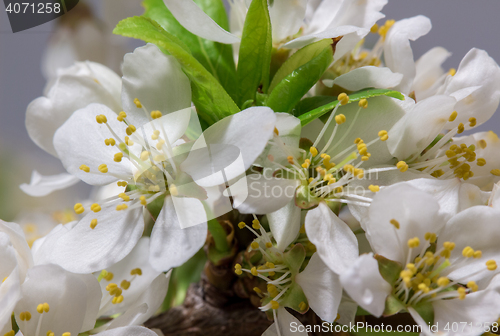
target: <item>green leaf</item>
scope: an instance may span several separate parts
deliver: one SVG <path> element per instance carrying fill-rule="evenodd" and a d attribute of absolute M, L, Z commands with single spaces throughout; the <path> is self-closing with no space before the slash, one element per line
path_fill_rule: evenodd
<path fill-rule="evenodd" d="M 162 306 L 161 310 L 165 311 L 172 307 L 177 306 L 182 304 L 186 296 L 187 291 L 191 283 L 199 282 L 207 259 L 203 250 L 201 249 L 190 259 L 185 263 L 179 267 L 175 268 L 172 272 L 170 280 L 168 292 Z"/>
<path fill-rule="evenodd" d="M 336 100 L 336 97 L 332 96 L 315 96 L 311 97 L 307 97 L 303 99 L 293 108 L 291 112 L 294 116 L 298 117 L 303 114 L 310 111 L 323 106 L 332 102 Z"/>
<path fill-rule="evenodd" d="M 267 100 L 266 105 L 277 112 L 287 112 L 292 110 L 292 109 L 302 98 L 318 81 L 333 61 L 333 50 L 331 45 L 327 45 L 318 55 L 303 65 L 293 71 L 283 78 L 270 94 Z"/>
<path fill-rule="evenodd" d="M 230 95 L 234 98 L 236 87 L 236 70 L 233 56 L 232 45 L 218 43 L 201 38 L 191 33 L 182 26 L 175 18 L 165 5 L 162 0 L 144 0 L 143 5 L 146 10 L 143 15 L 157 22 L 168 32 L 179 38 L 183 43 L 187 45 L 192 54 L 221 84 Z M 224 29 L 229 30 L 228 18 L 222 0 L 195 0 L 198 6 L 218 24 Z"/>
<path fill-rule="evenodd" d="M 423 319 L 428 325 L 432 325 L 434 322 L 434 311 L 433 307 L 432 302 L 424 302 L 414 306 L 414 308 Z"/>
<path fill-rule="evenodd" d="M 193 101 L 201 117 L 210 124 L 212 124 L 232 114 L 239 112 L 239 109 L 231 98 L 221 85 L 204 66 L 193 57 L 183 42 L 173 35 L 164 30 L 159 24 L 149 18 L 141 17 L 132 17 L 121 21 L 113 31 L 116 34 L 143 40 L 147 42 L 156 44 L 161 50 L 175 57 L 180 63 L 184 71 L 191 81 Z"/>
<path fill-rule="evenodd" d="M 373 257 L 378 261 L 379 271 L 384 280 L 388 282 L 392 287 L 399 278 L 402 270 L 403 269 L 401 263 L 388 259 L 378 254 Z"/>
<path fill-rule="evenodd" d="M 325 39 L 306 46 L 299 50 L 290 57 L 279 69 L 276 73 L 271 83 L 269 88 L 269 92 L 272 92 L 273 90 L 283 79 L 289 75 L 295 70 L 302 66 L 316 57 L 328 46 L 332 45 L 332 39 Z"/>
<path fill-rule="evenodd" d="M 271 60 L 272 44 L 271 22 L 270 19 L 267 0 L 253 0 L 248 10 L 243 30 L 241 43 L 239 51 L 239 55 L 237 73 L 237 77 L 239 85 L 239 97 L 238 102 L 239 106 L 249 100 L 256 100 L 256 94 L 259 87 L 262 86 L 262 91 L 266 93 L 269 82 L 270 64 Z"/>
<path fill-rule="evenodd" d="M 355 102 L 363 99 L 367 99 L 383 95 L 395 98 L 400 100 L 404 100 L 404 96 L 400 92 L 386 89 L 366 89 L 349 95 L 349 103 Z M 336 100 L 332 102 L 298 116 L 301 121 L 302 126 L 304 126 L 316 119 L 331 111 L 336 107 L 339 102 Z"/>
<path fill-rule="evenodd" d="M 383 315 L 384 316 L 391 316 L 398 313 L 399 312 L 406 309 L 406 308 L 401 302 L 399 299 L 392 295 L 389 295 L 386 300 L 385 309 Z"/>

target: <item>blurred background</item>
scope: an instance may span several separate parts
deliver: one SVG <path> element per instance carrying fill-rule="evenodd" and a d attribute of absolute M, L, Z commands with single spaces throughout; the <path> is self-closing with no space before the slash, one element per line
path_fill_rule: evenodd
<path fill-rule="evenodd" d="M 29 138 L 24 125 L 26 107 L 34 99 L 42 95 L 46 82 L 46 76 L 61 64 L 54 64 L 52 55 L 71 53 L 65 46 L 74 42 L 77 35 L 81 42 L 71 47 L 101 62 L 118 71 L 123 54 L 140 45 L 138 42 L 111 35 L 111 30 L 120 19 L 142 13 L 140 0 L 80 0 L 79 4 L 58 22 L 53 21 L 13 35 L 3 5 L 0 5 L 0 218 L 6 220 L 18 219 L 22 208 L 48 212 L 65 209 L 70 211 L 74 204 L 88 197 L 90 190 L 87 186 L 79 184 L 65 191 L 59 191 L 42 198 L 33 198 L 26 195 L 18 188 L 21 183 L 29 183 L 32 170 L 37 169 L 43 176 L 65 172 L 60 161 L 38 148 Z M 500 0 L 392 0 L 383 10 L 387 19 L 397 20 L 422 14 L 430 18 L 433 25 L 432 31 L 412 44 L 416 59 L 434 46 L 442 46 L 453 53 L 443 66 L 447 68 L 457 68 L 462 57 L 473 47 L 484 49 L 500 63 L 500 21 L 498 17 L 500 10 Z M 500 131 L 500 112 L 487 123 L 476 129 Z M 55 213 L 57 221 L 63 221 L 56 216 L 65 215 L 59 211 Z M 67 65 L 63 56 L 57 62 Z M 103 48 L 92 48 L 96 41 Z M 25 219 L 30 217 L 24 213 Z"/>

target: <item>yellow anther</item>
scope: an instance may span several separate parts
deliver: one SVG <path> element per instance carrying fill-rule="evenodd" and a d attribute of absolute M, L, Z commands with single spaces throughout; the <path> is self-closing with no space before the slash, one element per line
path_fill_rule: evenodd
<path fill-rule="evenodd" d="M 118 193 L 118 197 L 120 197 L 123 201 L 128 202 L 130 201 L 130 196 L 128 196 L 128 195 L 124 193 L 120 193 L 119 195 Z"/>
<path fill-rule="evenodd" d="M 274 134 L 277 136 L 279 136 L 279 131 L 275 126 L 274 130 Z"/>
<path fill-rule="evenodd" d="M 105 280 L 108 281 L 108 282 L 113 280 L 114 276 L 115 275 L 111 272 L 107 272 L 107 273 L 104 277 Z M 117 286 L 116 284 L 109 284 L 108 286 L 114 287 L 112 286 L 114 285 L 116 288 Z"/>
<path fill-rule="evenodd" d="M 311 163 L 309 159 L 306 159 L 302 165 L 301 166 L 305 169 L 309 168 L 309 167 Z"/>
<path fill-rule="evenodd" d="M 106 164 L 102 164 L 98 166 L 98 170 L 102 173 L 106 173 L 108 172 L 108 168 Z"/>
<path fill-rule="evenodd" d="M 25 312 L 24 313 L 24 320 L 23 319 L 21 316 L 21 320 L 22 320 L 25 321 L 30 321 L 32 316 L 31 317 L 31 313 L 27 311 Z M 22 312 L 21 314 L 23 314 Z"/>
<path fill-rule="evenodd" d="M 391 219 L 390 222 L 396 229 L 399 229 L 400 227 L 400 223 L 395 219 Z"/>
<path fill-rule="evenodd" d="M 107 119 L 105 115 L 97 115 L 96 118 L 97 123 L 101 124 L 106 123 L 107 123 Z"/>
<path fill-rule="evenodd" d="M 454 111 L 450 116 L 448 120 L 450 121 L 448 122 L 453 122 L 456 118 L 458 114 L 457 111 Z"/>
<path fill-rule="evenodd" d="M 313 147 L 310 147 L 310 152 L 312 155 L 314 157 L 318 155 L 318 151 L 317 148 Z"/>
<path fill-rule="evenodd" d="M 142 108 L 142 105 L 139 99 L 137 98 L 136 97 L 133 101 L 137 108 Z"/>
<path fill-rule="evenodd" d="M 398 170 L 402 171 L 400 172 L 405 172 L 407 171 L 409 167 L 408 164 L 404 161 L 399 161 L 396 166 Z"/>
<path fill-rule="evenodd" d="M 429 289 L 425 283 L 421 283 L 418 285 L 418 289 L 424 292 L 425 293 L 426 293 L 430 290 Z"/>
<path fill-rule="evenodd" d="M 493 271 L 497 269 L 497 264 L 495 260 L 488 260 L 486 263 L 487 269 L 491 271 Z"/>
<path fill-rule="evenodd" d="M 490 171 L 491 174 L 496 176 L 500 176 L 500 169 L 494 169 Z"/>
<path fill-rule="evenodd" d="M 460 134 L 464 132 L 465 128 L 463 123 L 460 123 L 458 126 L 458 128 L 457 133 Z"/>
<path fill-rule="evenodd" d="M 478 250 L 476 251 L 474 251 L 473 258 L 478 259 L 482 257 L 482 251 Z"/>
<path fill-rule="evenodd" d="M 445 154 L 448 158 L 454 157 L 456 155 L 455 151 L 454 151 L 450 149 L 446 151 Z"/>
<path fill-rule="evenodd" d="M 156 110 L 157 111 L 152 111 L 151 114 L 151 118 L 153 119 L 157 119 L 162 117 L 162 113 L 160 111 Z"/>
<path fill-rule="evenodd" d="M 131 135 L 136 131 L 136 127 L 133 125 L 129 125 L 126 129 L 126 134 L 130 136 Z"/>
<path fill-rule="evenodd" d="M 251 270 L 250 269 L 252 275 L 257 276 L 258 276 L 258 273 L 256 267 L 252 267 Z"/>
<path fill-rule="evenodd" d="M 128 136 L 125 136 L 124 141 L 125 139 L 125 144 L 129 146 L 135 145 L 133 144 L 135 143 L 131 140 L 130 139 Z M 120 147 L 122 150 L 125 149 L 120 146 Z"/>
<path fill-rule="evenodd" d="M 262 290 L 259 288 L 258 287 L 254 287 L 253 290 L 258 294 L 262 294 Z"/>
<path fill-rule="evenodd" d="M 261 226 L 259 221 L 258 219 L 254 219 L 252 222 L 252 227 L 256 230 L 260 229 Z"/>
<path fill-rule="evenodd" d="M 459 298 L 460 300 L 464 300 L 466 295 L 466 289 L 464 287 L 460 287 L 457 289 L 458 295 L 459 293 Z"/>
<path fill-rule="evenodd" d="M 82 214 L 85 210 L 82 204 L 81 203 L 77 203 L 76 205 L 75 203 L 74 210 L 76 214 Z"/>
<path fill-rule="evenodd" d="M 345 115 L 341 114 L 335 116 L 335 121 L 338 125 L 342 124 L 346 122 L 346 119 Z"/>
<path fill-rule="evenodd" d="M 162 140 L 159 140 L 156 146 L 156 147 L 158 150 L 162 150 L 163 145 L 165 144 L 165 140 L 161 139 Z"/>
<path fill-rule="evenodd" d="M 467 258 L 470 258 L 474 256 L 474 250 L 469 246 L 468 246 L 464 248 L 462 252 L 462 255 Z"/>
<path fill-rule="evenodd" d="M 142 269 L 140 268 L 136 268 L 132 270 L 131 270 L 130 274 L 133 275 L 143 276 L 142 275 Z"/>
<path fill-rule="evenodd" d="M 117 117 L 117 120 L 121 122 L 125 121 L 124 120 L 127 116 L 127 114 L 123 111 L 121 111 Z"/>
<path fill-rule="evenodd" d="M 343 169 L 346 173 L 350 173 L 354 174 L 355 170 L 354 166 L 349 164 L 346 164 L 343 168 Z"/>
<path fill-rule="evenodd" d="M 89 167 L 85 165 L 82 165 L 78 168 L 81 170 L 87 173 L 91 172 L 90 171 L 90 168 Z"/>
<path fill-rule="evenodd" d="M 450 251 L 452 251 L 455 247 L 455 243 L 453 242 L 444 242 L 443 245 L 444 248 Z"/>
<path fill-rule="evenodd" d="M 415 248 L 419 246 L 420 245 L 420 241 L 418 237 L 415 237 L 408 240 L 408 247 L 411 248 Z"/>
<path fill-rule="evenodd" d="M 448 278 L 444 277 L 440 277 L 437 281 L 438 286 L 443 287 L 447 286 L 450 282 L 450 280 Z"/>
<path fill-rule="evenodd" d="M 299 305 L 298 308 L 299 306 L 300 311 L 305 311 L 307 309 L 307 305 L 306 303 L 302 301 Z"/>
<path fill-rule="evenodd" d="M 482 166 L 486 165 L 486 160 L 484 158 L 480 158 L 476 160 L 478 161 L 476 162 L 478 166 Z"/>
<path fill-rule="evenodd" d="M 427 239 L 430 243 L 434 243 L 436 241 L 437 237 L 438 236 L 434 233 L 427 232 L 424 237 L 426 241 Z"/>
<path fill-rule="evenodd" d="M 259 249 L 259 243 L 254 241 L 254 242 L 251 243 L 251 248 L 255 250 Z"/>
<path fill-rule="evenodd" d="M 139 197 L 141 198 L 140 199 L 141 205 L 145 206 L 147 205 L 147 201 L 145 196 L 143 195 Z"/>
<path fill-rule="evenodd" d="M 124 290 L 128 290 L 130 286 L 131 283 L 129 281 L 125 280 L 123 280 L 120 285 L 120 287 Z"/>
<path fill-rule="evenodd" d="M 98 221 L 97 219 L 92 219 L 90 225 L 90 227 L 92 230 L 95 229 L 96 225 L 97 227 Z"/>
<path fill-rule="evenodd" d="M 471 127 L 475 127 L 477 123 L 477 122 L 476 118 L 472 117 L 470 118 L 468 119 L 470 120 L 468 120 L 470 124 L 468 125 Z"/>
<path fill-rule="evenodd" d="M 478 286 L 475 281 L 470 281 L 467 283 L 467 287 L 473 292 L 477 291 L 478 290 Z"/>
<path fill-rule="evenodd" d="M 271 300 L 270 302 L 272 310 L 273 308 L 274 310 L 279 308 L 279 303 L 277 301 Z"/>
<path fill-rule="evenodd" d="M 452 68 L 450 68 L 450 70 L 448 72 L 449 75 L 454 76 L 456 73 L 456 69 Z"/>
<path fill-rule="evenodd" d="M 358 102 L 358 106 L 365 109 L 368 107 L 368 103 L 367 99 L 362 99 Z"/>
<path fill-rule="evenodd" d="M 343 93 L 339 94 L 337 98 L 341 105 L 346 105 L 349 101 L 349 97 L 346 93 Z"/>
<path fill-rule="evenodd" d="M 125 204 L 120 204 L 116 206 L 116 210 L 119 211 L 125 210 L 129 207 Z"/>
<path fill-rule="evenodd" d="M 97 212 L 101 211 L 101 208 L 99 204 L 95 203 L 93 204 L 92 204 L 90 208 L 93 212 L 97 213 Z"/>
<path fill-rule="evenodd" d="M 266 248 L 270 248 L 274 245 L 270 242 L 268 242 L 264 245 L 266 245 Z"/>
<path fill-rule="evenodd" d="M 114 161 L 117 162 L 121 162 L 123 157 L 123 153 L 119 152 L 120 153 L 116 153 L 114 156 Z"/>
<path fill-rule="evenodd" d="M 238 225 L 239 228 L 242 229 L 246 227 L 246 223 L 244 222 L 240 222 Z"/>
<path fill-rule="evenodd" d="M 54 331 L 53 333 L 50 329 L 49 332 L 48 330 L 46 336 L 55 336 Z"/>
<path fill-rule="evenodd" d="M 121 294 L 120 296 L 115 297 L 112 299 L 112 303 L 115 304 L 121 304 L 119 303 L 123 302 L 124 298 Z"/>
<path fill-rule="evenodd" d="M 356 168 L 354 171 L 354 174 L 357 178 L 362 179 L 364 176 L 364 170 L 360 168 Z"/>
<path fill-rule="evenodd" d="M 39 314 L 42 314 L 44 312 L 43 308 L 43 304 L 39 304 L 36 309 Z"/>
<path fill-rule="evenodd" d="M 267 290 L 269 294 L 272 298 L 276 297 L 279 293 L 275 285 L 271 284 L 268 284 L 267 286 Z"/>
<path fill-rule="evenodd" d="M 381 130 L 378 134 L 379 137 L 381 141 L 384 141 L 388 140 L 389 136 L 388 137 L 388 132 L 384 130 Z"/>
<path fill-rule="evenodd" d="M 71 333 L 70 332 L 66 332 L 61 335 L 63 336 L 71 336 Z"/>
<path fill-rule="evenodd" d="M 342 193 L 343 191 L 343 186 L 340 186 L 335 189 L 335 193 Z"/>
<path fill-rule="evenodd" d="M 478 144 L 480 148 L 485 149 L 487 146 L 487 142 L 483 139 L 482 139 L 478 141 Z"/>
<path fill-rule="evenodd" d="M 150 152 L 146 151 L 143 151 L 142 153 L 141 151 L 140 158 L 142 161 L 146 161 L 149 157 L 150 156 Z"/>
<path fill-rule="evenodd" d="M 378 23 L 377 25 L 376 23 L 370 28 L 370 32 L 373 34 L 377 33 L 379 29 Z"/>
<path fill-rule="evenodd" d="M 288 163 L 290 164 L 294 164 L 294 157 L 292 156 L 288 156 L 287 159 Z"/>
<path fill-rule="evenodd" d="M 10 330 L 10 331 L 4 334 L 4 336 L 15 336 L 15 331 L 14 330 Z"/>
<path fill-rule="evenodd" d="M 111 283 L 106 286 L 106 291 L 108 291 L 108 292 L 117 288 L 118 286 L 118 285 L 114 283 Z"/>

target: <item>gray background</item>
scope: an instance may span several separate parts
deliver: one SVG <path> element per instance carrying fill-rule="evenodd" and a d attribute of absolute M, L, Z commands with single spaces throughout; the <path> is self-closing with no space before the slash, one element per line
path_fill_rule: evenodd
<path fill-rule="evenodd" d="M 31 142 L 24 127 L 24 116 L 26 108 L 30 101 L 41 95 L 45 82 L 40 70 L 40 58 L 55 23 L 50 22 L 23 32 L 12 34 L 3 4 L 0 5 L 0 218 L 11 219 L 21 206 L 35 207 L 72 204 L 86 195 L 89 190 L 81 186 L 72 189 L 70 193 L 56 193 L 44 199 L 35 199 L 24 196 L 17 186 L 21 183 L 29 181 L 32 168 L 44 174 L 53 174 L 65 171 L 59 161 L 43 151 Z M 383 10 L 387 18 L 396 20 L 421 14 L 428 16 L 434 25 L 430 33 L 412 44 L 416 59 L 433 46 L 443 46 L 454 54 L 445 64 L 446 68 L 457 68 L 460 61 L 470 48 L 475 47 L 487 50 L 493 58 L 500 62 L 500 0 L 392 0 Z M 498 114 L 485 125 L 477 129 L 500 131 L 500 114 Z M 98 9 L 102 0 L 93 0 L 93 6 Z"/>

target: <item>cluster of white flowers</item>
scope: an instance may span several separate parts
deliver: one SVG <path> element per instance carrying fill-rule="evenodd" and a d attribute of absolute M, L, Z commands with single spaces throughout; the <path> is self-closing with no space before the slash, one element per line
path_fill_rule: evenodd
<path fill-rule="evenodd" d="M 380 23 L 387 0 L 273 0 L 231 0 L 229 21 L 189 0 L 145 0 L 146 15 L 122 21 L 115 32 L 151 42 L 124 56 L 121 77 L 105 66 L 87 60 L 59 70 L 40 96 L 27 107 L 26 126 L 31 139 L 41 148 L 60 159 L 68 174 L 42 176 L 35 172 L 31 183 L 20 186 L 27 194 L 40 197 L 83 181 L 98 188 L 97 194 L 75 205 L 73 222 L 57 225 L 43 237 L 27 238 L 19 224 L 0 221 L 0 336 L 62 336 L 88 334 L 144 336 L 162 334 L 140 326 L 162 308 L 172 269 L 183 265 L 203 247 L 215 243 L 220 253 L 232 257 L 236 279 L 248 279 L 262 309 L 274 322 L 262 335 L 308 335 L 289 328 L 301 324 L 291 313 L 304 314 L 310 309 L 327 323 L 350 324 L 358 314 L 381 316 L 409 313 L 425 334 L 479 335 L 500 317 L 500 244 L 500 140 L 494 132 L 473 132 L 493 115 L 500 102 L 500 66 L 483 50 L 471 49 L 455 71 L 441 68 L 450 53 L 441 47 L 431 49 L 415 62 L 410 42 L 430 32 L 431 22 L 424 16 Z M 269 32 L 262 35 L 270 53 L 264 57 L 261 44 L 248 45 L 268 19 Z M 246 84 L 234 87 L 222 78 L 219 67 L 232 65 L 235 70 L 226 72 Z M 238 252 L 234 230 L 252 234 L 251 242 Z M 229 63 L 211 64 L 215 50 L 232 59 Z M 190 50 L 189 40 L 209 49 L 203 56 Z M 468 327 L 459 330 L 441 329 L 453 322 L 467 322 Z M 257 78 L 249 97 L 236 91 L 250 85 Z M 232 213 L 224 227 L 217 219 Z"/>

